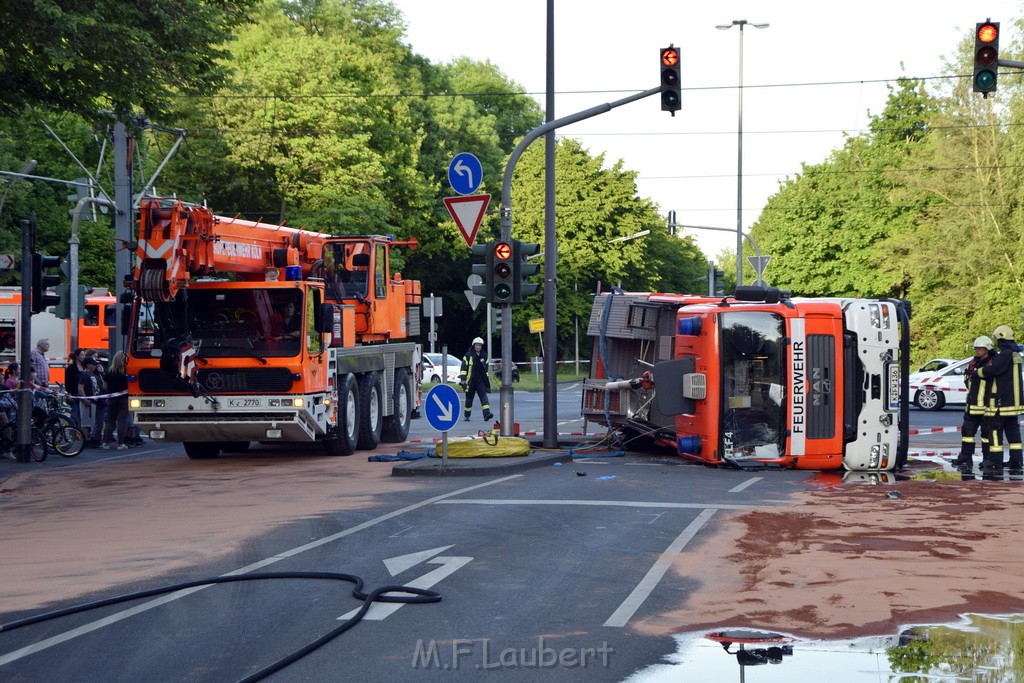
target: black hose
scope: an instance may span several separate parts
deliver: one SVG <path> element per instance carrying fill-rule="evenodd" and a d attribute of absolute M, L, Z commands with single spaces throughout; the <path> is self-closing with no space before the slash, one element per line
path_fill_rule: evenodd
<path fill-rule="evenodd" d="M 433 603 L 441 601 L 441 595 L 435 591 L 400 585 L 381 586 L 367 594 L 362 591 L 364 581 L 359 577 L 351 574 L 330 572 L 274 572 L 268 573 L 214 577 L 179 583 L 103 599 L 34 615 L 5 624 L 0 624 L 0 633 L 61 617 L 79 613 L 106 606 L 205 585 L 269 579 L 324 579 L 345 581 L 355 584 L 351 595 L 364 603 L 354 616 L 302 648 L 286 656 L 256 672 L 240 679 L 240 683 L 247 683 L 260 680 L 302 658 L 351 628 L 363 618 L 373 602 L 411 603 Z M 412 594 L 407 596 L 385 595 L 390 592 L 400 592 Z"/>

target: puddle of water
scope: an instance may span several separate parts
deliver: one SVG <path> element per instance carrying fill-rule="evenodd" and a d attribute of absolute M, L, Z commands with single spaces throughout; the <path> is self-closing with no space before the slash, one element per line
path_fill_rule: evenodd
<path fill-rule="evenodd" d="M 960 623 L 951 625 L 925 625 L 906 628 L 899 635 L 869 637 L 850 640 L 807 640 L 775 633 L 782 638 L 742 643 L 723 639 L 707 633 L 676 634 L 677 652 L 665 657 L 665 663 L 650 666 L 637 672 L 627 679 L 627 683 L 662 683 L 686 681 L 747 681 L 759 683 L 896 683 L 923 683 L 927 681 L 965 681 L 992 683 L 1024 681 L 1024 615 L 966 615 Z M 737 630 L 721 632 L 737 634 Z"/>

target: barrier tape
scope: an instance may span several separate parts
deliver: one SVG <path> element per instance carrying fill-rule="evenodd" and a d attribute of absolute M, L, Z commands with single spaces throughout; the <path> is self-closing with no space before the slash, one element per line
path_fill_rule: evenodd
<path fill-rule="evenodd" d="M 46 394 L 67 400 L 91 400 L 111 398 L 122 396 L 126 396 L 128 394 L 127 390 L 117 392 L 84 397 L 75 396 L 65 393 L 54 391 L 44 387 L 27 387 L 24 389 L 8 389 L 0 390 L 0 394 L 12 394 L 19 393 L 26 390 L 30 390 L 35 394 L 37 393 Z"/>
<path fill-rule="evenodd" d="M 908 435 L 936 434 L 934 433 L 953 433 L 961 431 L 961 426 L 957 426 L 955 427 L 938 427 L 927 429 L 912 429 L 908 430 Z"/>

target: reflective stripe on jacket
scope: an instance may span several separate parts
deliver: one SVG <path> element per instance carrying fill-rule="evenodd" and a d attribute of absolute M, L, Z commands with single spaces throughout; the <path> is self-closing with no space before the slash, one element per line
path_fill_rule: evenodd
<path fill-rule="evenodd" d="M 1008 340 L 998 340 L 999 353 L 994 356 L 991 362 L 978 370 L 978 377 L 991 380 L 986 401 L 986 415 L 1006 417 L 1024 414 L 1024 395 L 1022 395 L 1022 359 L 1015 343 Z"/>

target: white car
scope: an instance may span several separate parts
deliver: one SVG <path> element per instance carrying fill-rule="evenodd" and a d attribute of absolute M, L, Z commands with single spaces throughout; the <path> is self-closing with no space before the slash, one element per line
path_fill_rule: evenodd
<path fill-rule="evenodd" d="M 966 390 L 964 376 L 968 365 L 972 359 L 968 358 L 961 360 L 936 359 L 928 362 L 917 372 L 910 374 L 909 383 L 914 405 L 923 410 L 938 410 L 947 405 L 964 405 L 966 401 Z"/>
<path fill-rule="evenodd" d="M 444 355 L 440 353 L 424 353 L 422 357 L 422 366 L 423 370 L 422 377 L 424 382 L 437 383 L 441 383 L 442 369 L 442 364 Z M 459 373 L 461 366 L 461 360 L 450 354 L 447 356 L 446 383 L 458 383 L 459 379 Z"/>

